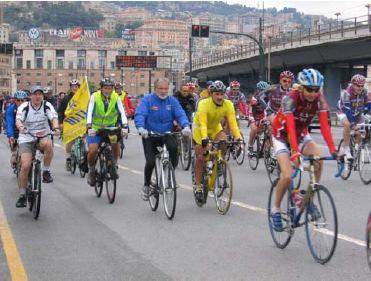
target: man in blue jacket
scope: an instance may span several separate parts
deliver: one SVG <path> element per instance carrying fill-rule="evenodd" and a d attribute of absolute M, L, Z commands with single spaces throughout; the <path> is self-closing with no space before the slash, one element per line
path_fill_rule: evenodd
<path fill-rule="evenodd" d="M 135 114 L 135 124 L 142 139 L 146 162 L 144 170 L 144 184 L 142 196 L 143 200 L 148 200 L 149 186 L 153 169 L 155 165 L 155 156 L 157 153 L 157 147 L 161 146 L 165 143 L 169 152 L 171 163 L 175 166 L 177 154 L 177 146 L 175 138 L 171 135 L 166 135 L 162 137 L 150 137 L 149 132 L 160 134 L 163 134 L 171 131 L 175 120 L 182 128 L 183 135 L 191 137 L 191 131 L 186 114 L 180 105 L 177 99 L 172 96 L 168 96 L 169 86 L 169 80 L 165 78 L 160 78 L 155 80 L 154 84 L 155 92 L 147 95 L 143 98 Z"/>

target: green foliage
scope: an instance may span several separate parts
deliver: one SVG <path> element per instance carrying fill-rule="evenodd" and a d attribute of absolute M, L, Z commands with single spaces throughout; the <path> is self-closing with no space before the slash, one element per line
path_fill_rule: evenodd
<path fill-rule="evenodd" d="M 135 29 L 143 25 L 143 22 L 141 21 L 136 21 L 129 24 L 117 24 L 115 28 L 115 36 L 119 38 L 121 38 L 122 34 L 122 31 L 126 29 Z"/>

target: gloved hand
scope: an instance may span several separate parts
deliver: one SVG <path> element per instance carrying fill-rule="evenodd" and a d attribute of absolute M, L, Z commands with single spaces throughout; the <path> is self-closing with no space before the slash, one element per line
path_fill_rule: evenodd
<path fill-rule="evenodd" d="M 148 131 L 146 129 L 142 128 L 138 128 L 139 135 L 140 135 L 144 138 L 148 138 Z"/>
<path fill-rule="evenodd" d="M 96 135 L 96 131 L 94 129 L 90 128 L 88 130 L 88 135 L 91 137 L 95 137 Z"/>
<path fill-rule="evenodd" d="M 182 134 L 187 137 L 190 137 L 192 134 L 192 132 L 189 126 L 187 126 L 182 129 Z"/>
<path fill-rule="evenodd" d="M 54 130 L 53 128 L 53 135 L 55 136 L 59 136 L 60 134 L 60 129 L 59 128 L 55 128 Z"/>
<path fill-rule="evenodd" d="M 14 143 L 14 138 L 13 137 L 9 137 L 8 140 L 8 144 L 12 147 Z"/>
<path fill-rule="evenodd" d="M 291 161 L 295 161 L 300 157 L 301 153 L 296 151 L 293 151 L 290 158 Z"/>
<path fill-rule="evenodd" d="M 332 157 L 336 160 L 338 160 L 339 156 L 338 152 L 336 151 L 332 152 L 331 153 Z"/>
<path fill-rule="evenodd" d="M 209 140 L 207 139 L 202 139 L 202 147 L 204 148 L 208 146 L 209 142 Z"/>
<path fill-rule="evenodd" d="M 127 127 L 124 126 L 121 130 L 121 136 L 124 137 L 128 136 L 128 127 L 126 126 Z"/>

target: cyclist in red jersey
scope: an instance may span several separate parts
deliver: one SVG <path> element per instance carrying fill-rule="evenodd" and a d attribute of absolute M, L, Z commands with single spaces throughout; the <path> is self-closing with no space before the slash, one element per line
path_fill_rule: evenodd
<path fill-rule="evenodd" d="M 305 69 L 298 74 L 298 81 L 299 87 L 291 91 L 283 98 L 281 107 L 273 121 L 273 135 L 272 139 L 275 152 L 279 165 L 281 173 L 280 179 L 277 184 L 276 197 L 272 211 L 272 216 L 274 227 L 279 231 L 282 227 L 282 220 L 280 210 L 280 205 L 283 197 L 291 181 L 291 177 L 293 170 L 292 165 L 290 160 L 295 161 L 301 153 L 304 155 L 321 155 L 321 150 L 308 133 L 308 127 L 316 113 L 318 112 L 321 132 L 328 146 L 330 153 L 336 156 L 336 150 L 328 121 L 328 105 L 322 92 L 323 81 L 324 79 L 320 72 L 314 69 Z M 321 178 L 322 166 L 321 161 L 316 168 L 315 174 L 317 181 Z M 310 209 L 312 216 L 321 216 L 316 206 L 313 203 Z"/>

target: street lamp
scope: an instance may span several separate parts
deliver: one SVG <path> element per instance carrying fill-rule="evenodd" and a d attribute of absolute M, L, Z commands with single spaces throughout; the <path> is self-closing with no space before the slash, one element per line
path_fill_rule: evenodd
<path fill-rule="evenodd" d="M 58 90 L 57 83 L 59 82 L 59 78 L 57 81 L 57 77 L 61 77 L 64 76 L 60 73 L 58 73 L 55 77 L 54 83 L 54 87 L 55 95 L 58 94 Z"/>
<path fill-rule="evenodd" d="M 365 7 L 368 9 L 368 13 L 367 14 L 369 19 L 370 14 L 370 10 L 371 4 L 366 4 Z"/>
<path fill-rule="evenodd" d="M 341 13 L 339 12 L 337 12 L 334 14 L 337 18 L 337 28 L 338 26 L 339 21 L 338 18 L 339 20 L 339 15 L 341 15 Z"/>
<path fill-rule="evenodd" d="M 188 18 L 186 19 L 190 20 L 189 37 L 189 80 L 191 83 L 192 79 L 192 48 L 193 44 L 192 37 L 192 26 L 193 22 L 192 15 L 190 12 L 186 11 L 183 13 L 188 14 Z"/>

